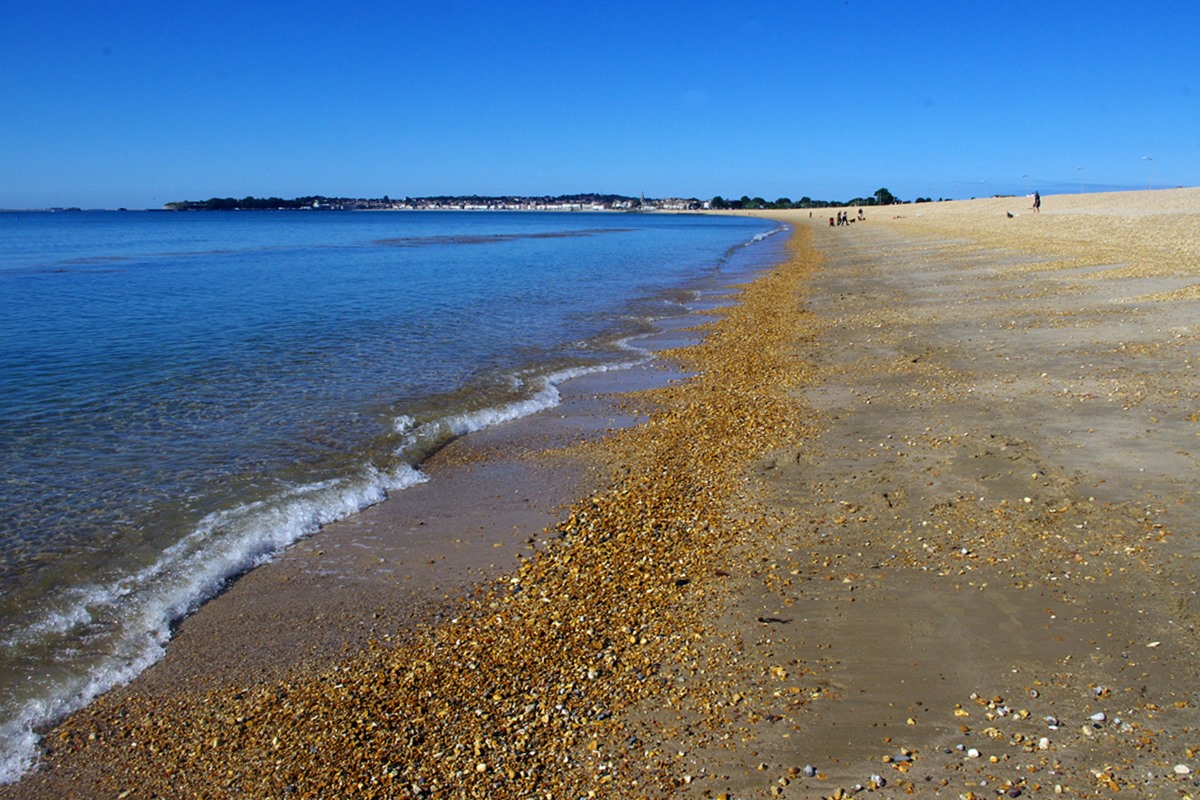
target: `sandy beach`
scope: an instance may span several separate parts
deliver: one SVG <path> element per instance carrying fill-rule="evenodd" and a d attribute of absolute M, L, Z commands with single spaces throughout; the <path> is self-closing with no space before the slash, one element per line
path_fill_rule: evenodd
<path fill-rule="evenodd" d="M 1186 797 L 1200 794 L 1200 676 L 1195 628 L 1200 571 L 1197 438 L 1200 434 L 1200 189 L 1045 197 L 1039 215 L 1020 197 L 864 209 L 866 221 L 830 228 L 826 212 L 763 212 L 795 225 L 787 261 L 731 295 L 721 314 L 663 335 L 664 363 L 628 374 L 573 381 L 560 408 L 455 442 L 426 467 L 434 479 L 300 543 L 183 621 L 163 662 L 46 733 L 40 767 L 0 797 L 125 797 L 750 798 L 901 797 Z"/>

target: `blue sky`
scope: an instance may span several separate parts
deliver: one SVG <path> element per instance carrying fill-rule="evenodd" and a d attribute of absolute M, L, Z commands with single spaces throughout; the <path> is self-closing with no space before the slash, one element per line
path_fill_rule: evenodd
<path fill-rule="evenodd" d="M 886 187 L 902 198 L 1137 188 L 1200 184 L 1200 2 L 1157 6 L 1112 2 L 920 2 L 857 0 L 736 4 L 729 2 L 360 2 L 11 2 L 0 3 L 0 207 L 156 207 L 171 200 L 245 196 L 616 193 L 666 196 L 848 199 Z"/>

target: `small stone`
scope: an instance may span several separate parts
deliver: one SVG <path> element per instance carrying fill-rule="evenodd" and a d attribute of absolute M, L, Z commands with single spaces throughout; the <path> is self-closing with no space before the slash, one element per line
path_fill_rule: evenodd
<path fill-rule="evenodd" d="M 1098 712 L 1091 715 L 1090 719 L 1094 722 L 1104 722 L 1107 718 L 1104 712 Z"/>
<path fill-rule="evenodd" d="M 979 750 L 975 748 L 971 748 L 967 750 L 967 756 L 972 759 L 979 758 L 981 754 Z"/>
<path fill-rule="evenodd" d="M 1178 775 L 1187 775 L 1191 773 L 1191 769 L 1187 765 L 1183 764 L 1176 764 L 1173 769 L 1174 773 Z"/>
<path fill-rule="evenodd" d="M 805 776 L 811 778 L 816 776 L 817 772 L 816 768 L 810 764 L 804 767 L 802 771 Z"/>

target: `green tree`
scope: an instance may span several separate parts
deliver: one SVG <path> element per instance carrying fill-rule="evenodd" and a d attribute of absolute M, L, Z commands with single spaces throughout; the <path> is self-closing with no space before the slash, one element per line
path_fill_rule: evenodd
<path fill-rule="evenodd" d="M 873 194 L 877 205 L 890 205 L 899 202 L 897 198 L 886 188 L 880 188 Z"/>

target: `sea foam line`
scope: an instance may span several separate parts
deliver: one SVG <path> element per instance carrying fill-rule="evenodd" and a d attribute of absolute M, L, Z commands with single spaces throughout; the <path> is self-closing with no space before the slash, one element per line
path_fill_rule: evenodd
<path fill-rule="evenodd" d="M 787 224 L 781 223 L 774 228 L 760 232 L 743 242 L 730 246 L 718 261 L 718 267 L 724 264 L 735 253 L 745 248 L 748 248 L 780 233 L 791 229 Z"/>
<path fill-rule="evenodd" d="M 408 459 L 419 459 L 427 456 L 454 439 L 470 433 L 535 414 L 558 405 L 561 401 L 560 384 L 571 379 L 605 371 L 628 369 L 647 362 L 652 358 L 648 352 L 631 344 L 631 340 L 622 340 L 617 346 L 642 354 L 640 358 L 621 362 L 568 368 L 528 380 L 534 389 L 532 396 L 500 405 L 449 415 L 419 425 L 409 416 L 398 417 L 394 423 L 394 429 L 405 437 L 398 451 Z"/>
<path fill-rule="evenodd" d="M 741 246 L 751 246 L 783 231 L 788 230 L 788 226 L 782 224 L 774 228 L 756 234 Z"/>
<path fill-rule="evenodd" d="M 386 475 L 368 466 L 357 479 L 337 479 L 295 487 L 282 495 L 209 514 L 183 539 L 166 550 L 154 563 L 129 576 L 70 590 L 51 602 L 40 617 L 2 643 L 10 647 L 28 646 L 47 636 L 63 636 L 106 624 L 105 612 L 116 618 L 107 622 L 117 630 L 111 652 L 83 670 L 48 680 L 40 693 L 0 721 L 0 783 L 13 783 L 37 763 L 38 728 L 56 723 L 116 686 L 127 684 L 165 655 L 173 622 L 191 612 L 220 591 L 229 578 L 265 563 L 291 544 L 330 523 L 345 518 L 386 498 L 386 494 L 428 480 L 417 468 L 406 464 Z M 650 353 L 627 339 L 616 344 L 636 356 L 620 362 L 568 368 L 521 381 L 534 389 L 530 396 L 500 405 L 454 414 L 419 425 L 409 416 L 397 416 L 393 426 L 404 437 L 398 451 L 411 465 L 454 438 L 543 411 L 561 403 L 561 383 L 588 374 L 631 368 L 652 360 Z"/>
<path fill-rule="evenodd" d="M 155 562 L 131 575 L 70 590 L 50 600 L 41 616 L 2 643 L 11 648 L 29 647 L 48 637 L 89 636 L 110 638 L 108 652 L 72 669 L 64 646 L 62 673 L 54 676 L 32 676 L 41 679 L 33 697 L 14 709 L 5 709 L 5 718 L 0 723 L 0 783 L 12 783 L 36 763 L 37 728 L 55 723 L 112 688 L 127 683 L 163 657 L 173 623 L 218 593 L 230 578 L 265 563 L 289 545 L 329 523 L 343 519 L 385 498 L 388 491 L 396 491 L 428 479 L 417 469 L 404 465 L 386 474 L 368 466 L 355 478 L 337 479 L 296 487 L 281 496 L 209 514 L 184 538 L 163 552 Z"/>

